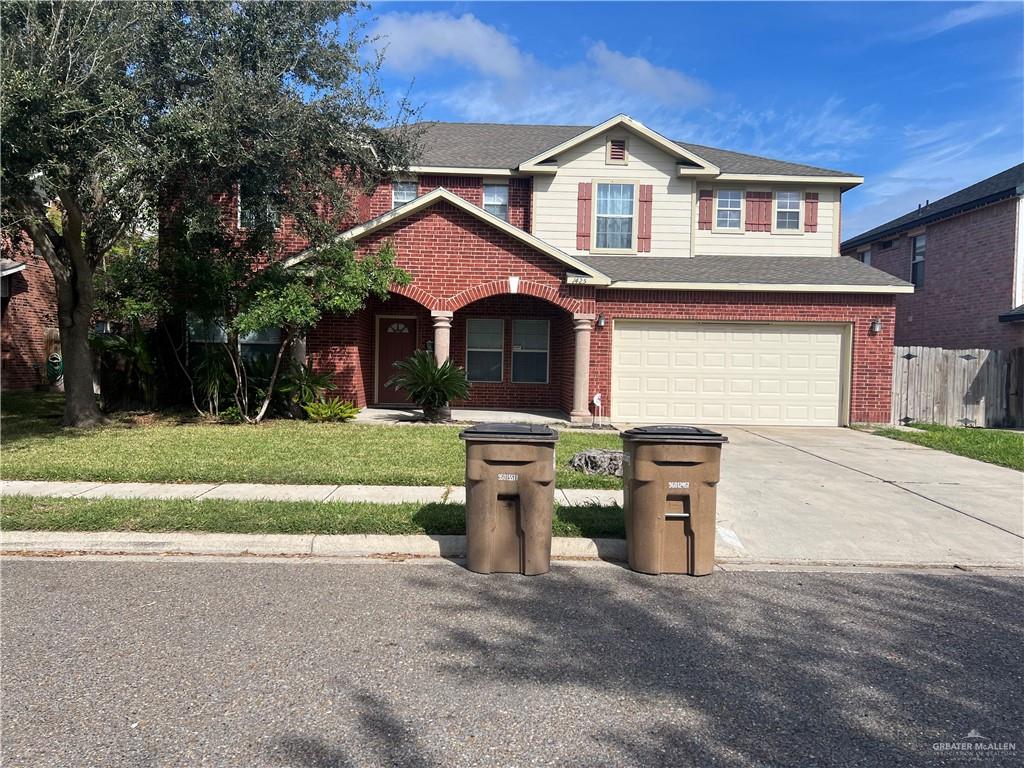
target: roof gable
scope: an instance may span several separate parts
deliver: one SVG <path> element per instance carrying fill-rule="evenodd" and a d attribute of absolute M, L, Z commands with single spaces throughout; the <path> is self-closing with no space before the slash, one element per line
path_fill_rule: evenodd
<path fill-rule="evenodd" d="M 654 145 L 687 166 L 687 172 L 696 175 L 717 175 L 721 172 L 718 167 L 677 143 L 670 140 L 624 114 L 620 114 L 559 143 L 519 164 L 520 171 L 537 172 L 550 172 L 556 170 L 557 165 L 550 162 L 560 154 L 589 140 L 616 128 L 622 128 Z"/>
<path fill-rule="evenodd" d="M 418 212 L 443 201 L 469 214 L 496 229 L 586 276 L 592 284 L 608 284 L 608 278 L 599 271 L 544 241 L 512 225 L 444 188 L 439 187 L 380 216 L 342 232 L 337 239 L 355 241 L 402 220 Z M 302 263 L 314 253 L 316 249 L 309 249 L 289 258 L 284 264 L 289 267 Z"/>

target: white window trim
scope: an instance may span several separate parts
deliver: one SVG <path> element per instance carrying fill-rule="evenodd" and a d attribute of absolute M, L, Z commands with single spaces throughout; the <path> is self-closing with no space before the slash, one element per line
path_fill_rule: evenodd
<path fill-rule="evenodd" d="M 591 253 L 616 255 L 630 255 L 638 253 L 638 232 L 639 202 L 638 195 L 640 182 L 627 179 L 595 179 L 592 183 L 591 199 L 592 203 L 591 220 Z M 633 207 L 632 220 L 631 247 L 627 249 L 617 248 L 597 248 L 598 187 L 603 184 L 628 185 L 633 186 Z"/>
<path fill-rule="evenodd" d="M 504 383 L 504 353 L 505 331 L 505 322 L 503 318 L 485 317 L 474 317 L 466 319 L 465 334 L 465 365 L 467 380 L 472 383 L 493 384 L 500 384 Z M 500 354 L 500 374 L 498 380 L 483 380 L 470 378 L 468 357 L 471 351 L 491 352 L 498 351 Z M 501 345 L 499 349 L 491 348 L 471 348 L 469 345 L 469 339 L 470 335 L 469 328 L 470 323 L 475 320 L 493 320 L 499 322 L 501 327 L 500 335 L 501 341 Z"/>
<path fill-rule="evenodd" d="M 510 190 L 508 182 L 495 182 L 485 181 L 483 185 L 483 190 L 482 207 L 487 210 L 486 196 L 488 187 L 500 187 L 505 189 L 506 193 L 505 203 L 506 213 L 504 217 L 502 217 L 489 211 L 487 212 L 500 218 L 508 223 L 510 210 Z"/>
<path fill-rule="evenodd" d="M 734 187 L 729 188 L 713 189 L 713 196 L 712 227 L 712 232 L 726 234 L 744 234 L 746 223 L 746 201 L 747 191 L 743 189 L 739 189 Z M 740 219 L 738 228 L 719 227 L 718 223 L 719 196 L 720 192 L 740 192 Z"/>
<path fill-rule="evenodd" d="M 545 385 L 550 383 L 550 369 L 551 351 L 550 347 L 551 335 L 551 323 L 549 318 L 535 318 L 542 320 L 546 323 L 547 337 L 546 350 L 532 349 L 515 350 L 515 325 L 516 319 L 512 320 L 511 374 L 511 383 L 525 385 Z M 546 366 L 544 381 L 516 381 L 515 376 L 515 355 L 516 351 L 532 353 L 544 352 Z"/>
<path fill-rule="evenodd" d="M 395 198 L 396 186 L 399 184 L 412 184 L 417 185 L 417 179 L 397 179 L 392 181 L 391 188 L 392 195 L 391 208 L 393 210 L 398 207 L 414 200 L 418 197 L 418 185 L 412 199 L 398 203 Z"/>
<path fill-rule="evenodd" d="M 927 254 L 927 236 L 924 231 L 920 231 L 909 237 L 911 260 L 911 281 L 914 285 L 916 291 L 924 288 L 923 284 L 919 287 L 913 278 L 914 274 L 914 266 L 925 262 Z M 920 256 L 918 256 L 916 245 L 918 239 L 925 238 L 924 248 Z"/>
<path fill-rule="evenodd" d="M 793 190 L 785 189 L 772 191 L 772 210 L 771 233 L 782 235 L 803 235 L 805 224 L 805 210 L 806 196 L 804 190 Z M 798 196 L 799 203 L 798 212 L 798 226 L 794 229 L 781 229 L 777 227 L 778 219 L 778 196 L 780 192 L 795 192 Z"/>
<path fill-rule="evenodd" d="M 611 136 L 607 136 L 605 144 L 605 164 L 615 166 L 625 166 L 629 164 L 630 157 L 629 146 L 629 141 L 628 137 Z M 624 159 L 620 161 L 611 159 L 611 145 L 613 141 L 623 141 L 625 150 L 624 153 Z"/>

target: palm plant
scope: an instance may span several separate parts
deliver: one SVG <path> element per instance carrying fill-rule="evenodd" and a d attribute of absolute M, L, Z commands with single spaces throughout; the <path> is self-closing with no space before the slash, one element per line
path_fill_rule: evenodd
<path fill-rule="evenodd" d="M 469 395 L 469 384 L 464 370 L 449 360 L 437 365 L 433 352 L 425 350 L 417 350 L 411 357 L 394 364 L 398 371 L 385 385 L 406 391 L 412 401 L 423 410 L 425 419 L 429 421 L 438 421 L 442 411 L 450 401 L 458 399 L 465 400 Z"/>

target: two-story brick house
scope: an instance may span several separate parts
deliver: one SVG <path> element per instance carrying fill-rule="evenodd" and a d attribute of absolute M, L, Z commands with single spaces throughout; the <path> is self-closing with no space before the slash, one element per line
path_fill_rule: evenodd
<path fill-rule="evenodd" d="M 942 347 L 949 349 L 1009 349 L 1024 346 L 1024 163 L 930 203 L 842 243 L 842 253 L 915 284 L 915 293 L 897 297 L 895 344 Z"/>
<path fill-rule="evenodd" d="M 906 282 L 839 255 L 841 193 L 863 181 L 856 175 L 672 141 L 622 114 L 594 127 L 433 123 L 424 126 L 422 157 L 409 173 L 360 201 L 361 223 L 340 234 L 366 253 L 389 240 L 413 281 L 353 316 L 327 318 L 308 337 L 305 351 L 313 367 L 333 371 L 339 392 L 362 406 L 402 404 L 404 395 L 385 386 L 395 362 L 424 347 L 465 367 L 472 384 L 469 406 L 561 410 L 577 422 L 591 419 L 594 395 L 601 394 L 604 414 L 619 422 L 832 425 L 888 419 L 895 296 L 913 290 Z M 302 246 L 288 237 L 286 221 L 282 228 L 285 256 L 293 265 L 303 260 Z"/>

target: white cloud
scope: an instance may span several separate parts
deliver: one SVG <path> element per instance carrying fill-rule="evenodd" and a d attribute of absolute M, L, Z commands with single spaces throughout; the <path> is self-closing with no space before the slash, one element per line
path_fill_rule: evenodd
<path fill-rule="evenodd" d="M 520 50 L 512 38 L 468 13 L 461 16 L 437 12 L 385 14 L 373 29 L 386 47 L 385 67 L 407 74 L 430 71 L 439 62 L 447 61 L 471 71 L 475 78 L 458 86 L 419 94 L 419 98 L 442 103 L 465 119 L 479 121 L 595 123 L 621 112 L 651 114 L 652 110 L 675 114 L 705 102 L 710 95 L 707 85 L 677 70 L 657 65 L 647 59 L 610 49 L 602 40 L 592 43 L 581 61 L 558 67 L 545 65 L 529 54 Z"/>
<path fill-rule="evenodd" d="M 409 73 L 427 69 L 440 60 L 447 60 L 471 67 L 482 75 L 514 78 L 522 75 L 527 64 L 527 60 L 508 36 L 469 13 L 458 17 L 438 12 L 390 13 L 380 18 L 374 30 L 386 47 L 386 61 L 388 66 L 400 71 Z"/>
<path fill-rule="evenodd" d="M 916 39 L 925 39 L 959 27 L 983 20 L 1020 12 L 1021 6 L 1019 2 L 983 2 L 953 9 L 909 31 L 907 36 Z"/>
<path fill-rule="evenodd" d="M 867 178 L 865 185 L 844 195 L 844 240 L 913 210 L 920 204 L 939 199 L 964 187 L 1007 169 L 1020 162 L 1020 152 L 1006 124 L 986 121 L 984 125 L 966 121 L 952 121 L 941 125 L 925 127 L 909 126 L 904 130 L 901 143 L 903 161 L 880 175 Z"/>

